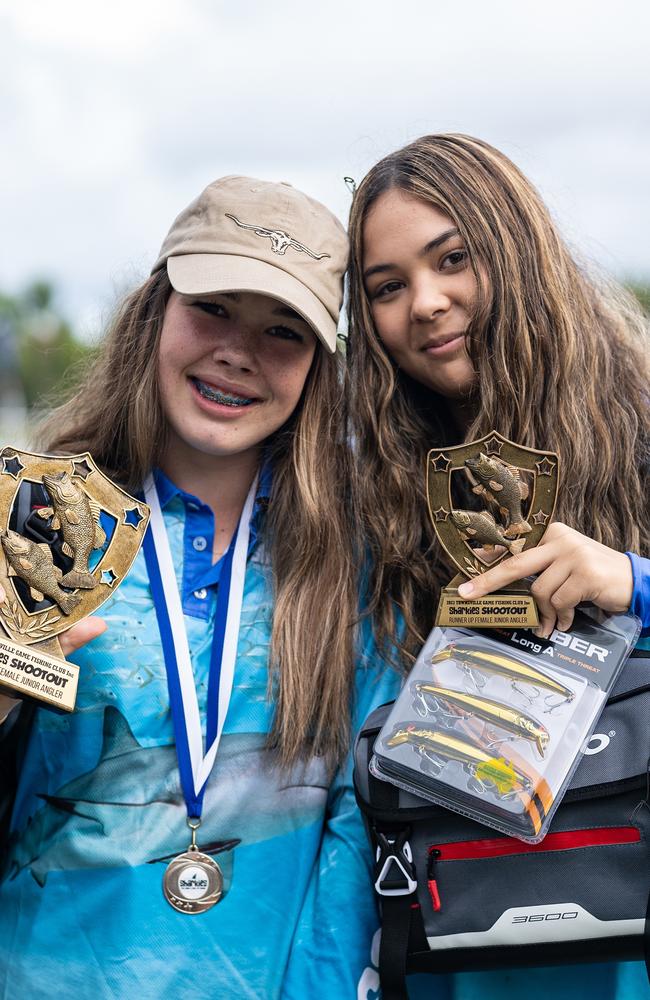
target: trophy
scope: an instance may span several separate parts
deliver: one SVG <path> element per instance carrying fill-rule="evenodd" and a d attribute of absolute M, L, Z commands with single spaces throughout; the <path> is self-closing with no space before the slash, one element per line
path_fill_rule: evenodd
<path fill-rule="evenodd" d="M 493 431 L 481 439 L 460 446 L 430 451 L 427 457 L 427 494 L 429 510 L 435 532 L 443 548 L 459 571 L 441 593 L 435 624 L 469 627 L 536 627 L 539 623 L 538 612 L 527 581 L 520 581 L 495 593 L 474 600 L 461 598 L 457 593 L 460 585 L 514 554 L 539 544 L 553 515 L 557 496 L 559 461 L 558 454 L 521 447 Z"/>
<path fill-rule="evenodd" d="M 6 596 L 0 607 L 0 691 L 13 697 L 35 700 L 40 706 L 66 712 L 74 710 L 80 668 L 64 659 L 57 636 L 101 606 L 125 577 L 142 543 L 149 516 L 149 507 L 120 489 L 97 468 L 89 454 L 53 457 L 29 453 L 9 446 L 0 451 L 0 581 Z"/>

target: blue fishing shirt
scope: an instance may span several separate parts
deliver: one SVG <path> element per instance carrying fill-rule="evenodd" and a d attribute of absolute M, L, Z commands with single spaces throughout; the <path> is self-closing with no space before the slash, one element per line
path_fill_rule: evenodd
<path fill-rule="evenodd" d="M 631 562 L 633 577 L 633 591 L 630 609 L 641 620 L 642 630 L 639 644 L 642 648 L 650 649 L 650 559 L 641 557 L 631 552 L 625 552 Z"/>
<path fill-rule="evenodd" d="M 139 554 L 124 582 L 100 611 L 109 629 L 73 657 L 82 667 L 76 711 L 69 716 L 37 709 L 23 758 L 0 891 L 0 999 L 49 997 L 52 992 L 96 1000 L 191 997 L 195 1000 L 266 998 L 357 997 L 359 980 L 377 984 L 369 953 L 378 922 L 370 876 L 370 853 L 352 789 L 351 760 L 329 781 L 322 760 L 314 758 L 284 773 L 265 744 L 274 713 L 267 694 L 272 605 L 269 567 L 256 534 L 269 481 L 262 477 L 252 526 L 233 690 L 215 766 L 207 785 L 198 845 L 217 860 L 224 873 L 226 896 L 212 909 L 196 916 L 177 913 L 163 897 L 162 882 L 168 859 L 188 849 L 190 839 L 177 765 L 162 648 L 143 555 Z M 211 565 L 214 524 L 211 510 L 159 475 L 158 487 L 183 603 L 200 709 L 203 720 L 220 564 Z M 372 708 L 394 697 L 400 680 L 376 664 L 368 635 L 360 642 L 354 700 L 354 726 L 358 728 Z"/>
<path fill-rule="evenodd" d="M 140 552 L 125 582 L 100 611 L 110 628 L 73 657 L 82 667 L 77 709 L 70 717 L 37 710 L 24 758 L 0 892 L 0 1000 L 49 997 L 54 989 L 95 1000 L 132 997 L 144 1000 L 190 995 L 197 1000 L 331 998 L 377 1000 L 379 935 L 370 877 L 370 853 L 353 796 L 350 760 L 329 784 L 319 760 L 312 760 L 288 775 L 278 773 L 264 744 L 273 716 L 267 697 L 267 666 L 272 606 L 268 566 L 256 535 L 270 480 L 262 475 L 251 533 L 234 687 L 217 761 L 207 787 L 199 845 L 212 853 L 224 871 L 226 896 L 214 909 L 194 917 L 176 913 L 163 898 L 161 884 L 168 857 L 185 851 L 189 840 L 175 754 L 163 655 L 143 557 Z M 641 962 L 408 977 L 410 996 L 419 1000 L 564 1000 L 640 1000 L 650 997 L 645 970 Z M 175 562 L 203 718 L 220 563 L 210 563 L 214 525 L 211 511 L 159 474 L 157 484 Z M 373 708 L 397 695 L 399 678 L 377 667 L 367 630 L 360 642 L 354 708 L 356 730 Z"/>

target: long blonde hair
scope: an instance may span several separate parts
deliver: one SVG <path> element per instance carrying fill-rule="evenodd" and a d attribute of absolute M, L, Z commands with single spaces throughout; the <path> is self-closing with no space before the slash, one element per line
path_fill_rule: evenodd
<path fill-rule="evenodd" d="M 357 617 L 357 592 L 349 511 L 349 455 L 345 437 L 340 354 L 329 355 L 319 345 L 298 407 L 288 422 L 267 442 L 274 483 L 262 532 L 269 555 L 275 599 L 270 654 L 269 692 L 276 704 L 273 729 L 268 740 L 286 765 L 312 754 L 323 755 L 331 767 L 340 762 L 349 746 L 354 627 Z M 128 296 L 118 311 L 97 358 L 72 398 L 52 413 L 41 428 L 42 443 L 50 451 L 73 453 L 87 450 L 105 472 L 131 490 L 139 489 L 148 471 L 159 463 L 165 449 L 167 430 L 158 388 L 158 344 L 171 287 L 164 268 Z"/>
<path fill-rule="evenodd" d="M 574 260 L 534 187 L 507 157 L 486 143 L 461 134 L 425 136 L 376 163 L 356 190 L 350 217 L 350 400 L 357 461 L 357 518 L 373 563 L 370 604 L 380 645 L 388 645 L 396 631 L 395 606 L 400 607 L 406 626 L 399 649 L 407 660 L 431 627 L 441 582 L 449 577 L 426 514 L 423 476 L 427 449 L 461 443 L 445 399 L 410 379 L 393 363 L 377 334 L 363 280 L 363 229 L 369 211 L 383 192 L 397 188 L 439 209 L 452 219 L 468 249 L 479 292 L 466 343 L 478 377 L 471 402 L 473 417 L 464 440 L 479 438 L 493 429 L 527 447 L 553 450 L 560 453 L 563 473 L 556 518 L 613 548 L 649 552 L 650 520 L 648 509 L 650 431 L 648 325 L 638 305 L 618 285 L 589 277 Z"/>

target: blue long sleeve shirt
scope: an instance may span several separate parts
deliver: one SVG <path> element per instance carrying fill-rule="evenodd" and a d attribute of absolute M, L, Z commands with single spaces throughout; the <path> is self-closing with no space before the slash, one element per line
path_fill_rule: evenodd
<path fill-rule="evenodd" d="M 61 994 L 99 1000 L 136 997 L 141 1000 L 191 996 L 196 1000 L 240 998 L 356 997 L 358 982 L 371 973 L 371 943 L 378 926 L 365 833 L 353 795 L 350 761 L 330 781 L 319 758 L 282 773 L 265 745 L 274 712 L 267 695 L 272 602 L 268 566 L 257 536 L 258 509 L 254 521 L 246 574 L 234 685 L 217 759 L 206 790 L 198 843 L 221 864 L 226 895 L 212 910 L 192 916 L 175 912 L 162 895 L 162 878 L 169 859 L 188 849 L 189 835 L 177 768 L 163 654 L 142 552 L 122 585 L 101 609 L 109 630 L 74 656 L 82 668 L 77 708 L 71 716 L 36 711 L 23 761 L 0 891 L 0 996 L 5 1000 L 50 996 L 54 983 Z M 201 714 L 204 719 L 208 669 L 220 566 L 211 563 L 214 524 L 210 510 L 160 476 L 158 486 L 183 603 Z M 369 639 L 359 647 L 353 719 L 357 729 L 373 707 L 395 696 L 399 678 L 376 667 Z M 261 508 L 266 485 L 262 480 L 257 502 Z"/>
<path fill-rule="evenodd" d="M 633 581 L 633 593 L 629 611 L 637 615 L 641 621 L 642 629 L 641 633 L 642 637 L 650 637 L 650 559 L 641 557 L 631 552 L 626 553 L 632 565 Z"/>

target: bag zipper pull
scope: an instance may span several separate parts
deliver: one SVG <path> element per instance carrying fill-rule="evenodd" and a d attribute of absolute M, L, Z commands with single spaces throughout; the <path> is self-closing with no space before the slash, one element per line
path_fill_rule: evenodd
<path fill-rule="evenodd" d="M 427 881 L 429 893 L 432 901 L 434 912 L 441 911 L 441 901 L 436 880 L 434 876 L 435 864 L 441 855 L 441 851 L 435 848 L 430 848 L 429 851 L 427 865 Z"/>

